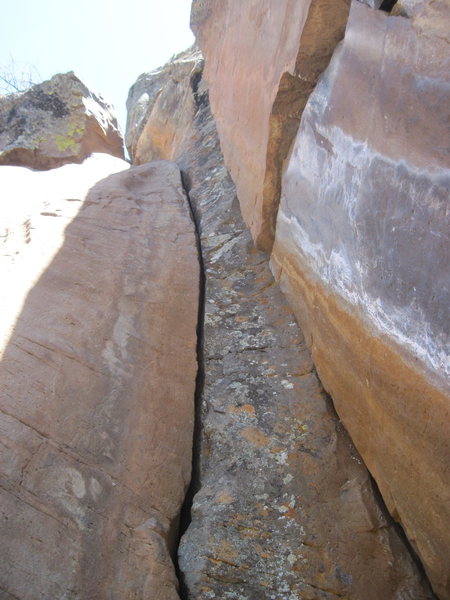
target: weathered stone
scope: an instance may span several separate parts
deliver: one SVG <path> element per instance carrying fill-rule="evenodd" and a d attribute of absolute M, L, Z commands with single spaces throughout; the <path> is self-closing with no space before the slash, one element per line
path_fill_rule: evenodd
<path fill-rule="evenodd" d="M 166 161 L 128 169 L 127 162 L 97 154 L 80 165 L 68 165 L 49 172 L 34 172 L 18 167 L 0 167 L 3 200 L 0 241 L 2 261 L 0 397 L 1 495 L 0 597 L 33 600 L 37 598 L 177 600 L 177 582 L 168 549 L 173 551 L 179 512 L 190 477 L 196 367 L 196 324 L 198 311 L 199 269 L 194 229 L 177 166 Z M 121 169 L 100 182 L 96 180 Z"/>
<path fill-rule="evenodd" d="M 123 159 L 123 141 L 110 105 L 100 96 L 90 91 L 74 73 L 57 74 L 51 79 L 35 86 L 22 93 L 0 96 L 0 164 L 25 166 L 40 170 L 46 170 L 69 163 L 79 163 L 94 152 L 104 152 Z"/>
<path fill-rule="evenodd" d="M 274 272 L 302 324 L 319 376 L 334 400 L 338 412 L 378 484 L 388 508 L 402 526 L 422 560 L 434 588 L 441 598 L 449 598 L 450 498 L 449 456 L 450 422 L 450 392 L 448 380 L 450 257 L 448 200 L 450 187 L 449 123 L 450 119 L 450 68 L 449 39 L 450 7 L 448 2 L 416 3 L 410 19 L 390 16 L 354 2 L 344 42 L 307 104 L 285 178 L 272 262 Z"/>
<path fill-rule="evenodd" d="M 422 11 L 424 7 L 423 0 L 397 0 L 392 10 L 391 14 L 395 16 L 403 16 L 410 17 L 417 13 Z M 436 21 L 433 26 L 436 27 Z M 444 26 L 445 26 L 445 21 L 443 22 Z"/>
<path fill-rule="evenodd" d="M 319 75 L 323 72 L 338 41 L 342 38 L 347 18 L 350 0 L 262 0 L 215 2 L 211 0 L 193 0 L 191 24 L 205 58 L 205 77 L 210 87 L 211 106 L 216 121 L 225 162 L 235 183 L 244 220 L 251 230 L 253 238 L 259 248 L 270 251 L 273 242 L 276 217 L 280 194 L 282 170 L 298 128 L 302 111 Z"/>
<path fill-rule="evenodd" d="M 383 4 L 383 0 L 357 0 L 365 4 L 370 7 L 375 9 L 379 9 L 382 5 Z"/>
<path fill-rule="evenodd" d="M 194 600 L 221 599 L 250 600 L 299 598 L 320 599 L 343 597 L 354 599 L 423 599 L 432 597 L 385 509 L 380 505 L 365 466 L 349 440 L 315 374 L 310 356 L 292 313 L 274 282 L 265 255 L 255 250 L 250 235 L 241 218 L 234 187 L 224 167 L 216 131 L 203 82 L 197 77 L 197 92 L 191 88 L 191 72 L 187 68 L 184 79 L 178 82 L 180 98 L 197 93 L 187 104 L 187 111 L 197 104 L 191 128 L 180 127 L 191 133 L 167 149 L 181 166 L 200 232 L 205 278 L 203 385 L 200 400 L 195 494 L 191 522 L 180 544 L 179 559 L 188 597 Z M 149 121 L 143 131 L 152 131 L 152 116 L 169 123 L 169 130 L 177 130 L 177 119 L 186 109 L 171 112 L 171 65 L 166 66 L 167 83 L 160 82 L 155 108 L 148 106 Z M 140 155 L 141 162 L 158 156 L 158 138 L 150 139 L 144 132 L 146 152 Z"/>
<path fill-rule="evenodd" d="M 148 161 L 149 154 L 153 155 L 153 160 L 172 160 L 174 150 L 182 145 L 184 137 L 192 138 L 191 129 L 196 108 L 197 92 L 196 87 L 201 80 L 203 61 L 200 51 L 193 46 L 156 71 L 142 74 L 130 90 L 127 102 L 127 118 L 126 145 L 130 156 L 135 164 L 141 164 Z M 185 85 L 186 76 L 190 83 L 189 87 Z"/>

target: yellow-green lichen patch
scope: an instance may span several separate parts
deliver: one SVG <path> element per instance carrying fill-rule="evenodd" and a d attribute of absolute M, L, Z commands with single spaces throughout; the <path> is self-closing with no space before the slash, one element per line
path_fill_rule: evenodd
<path fill-rule="evenodd" d="M 53 134 L 52 138 L 57 149 L 61 152 L 68 152 L 66 151 L 77 152 L 78 148 L 79 141 L 84 131 L 83 125 L 77 124 L 71 124 L 66 134 Z"/>

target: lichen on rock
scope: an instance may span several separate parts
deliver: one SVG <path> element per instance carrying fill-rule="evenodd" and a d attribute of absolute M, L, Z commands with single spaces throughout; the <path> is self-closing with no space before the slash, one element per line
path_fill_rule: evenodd
<path fill-rule="evenodd" d="M 25 92 L 0 97 L 0 164 L 22 166 L 26 166 L 39 170 L 45 170 L 73 162 L 80 163 L 93 152 L 104 152 L 120 158 L 124 157 L 122 138 L 110 105 L 101 97 L 88 89 L 84 83 L 73 73 L 56 75 L 50 80 L 34 86 Z"/>

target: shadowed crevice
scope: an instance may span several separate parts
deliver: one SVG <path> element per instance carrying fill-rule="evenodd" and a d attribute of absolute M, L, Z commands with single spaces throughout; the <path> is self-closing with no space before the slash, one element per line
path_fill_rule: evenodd
<path fill-rule="evenodd" d="M 343 437 L 347 439 L 352 449 L 352 455 L 363 464 L 367 471 L 372 493 L 378 506 L 387 522 L 387 525 L 393 528 L 412 560 L 417 569 L 423 585 L 427 592 L 430 600 L 439 600 L 438 596 L 434 594 L 430 581 L 420 558 L 406 535 L 401 523 L 395 519 L 390 512 L 386 504 L 376 481 L 364 460 L 359 453 L 348 430 L 340 418 L 335 406 L 333 399 L 323 385 L 315 367 L 314 366 L 313 371 L 326 395 L 327 405 L 330 412 L 334 417 L 336 421 L 336 429 Z"/>
<path fill-rule="evenodd" d="M 393 8 L 397 2 L 397 0 L 383 0 L 383 1 L 380 6 L 380 10 L 390 13 Z"/>
<path fill-rule="evenodd" d="M 199 287 L 199 299 L 197 329 L 197 361 L 198 367 L 194 400 L 194 427 L 192 453 L 192 468 L 191 481 L 187 491 L 180 515 L 178 541 L 176 550 L 178 550 L 179 542 L 191 523 L 191 511 L 194 497 L 200 489 L 200 463 L 201 445 L 200 441 L 201 433 L 201 404 L 204 386 L 204 326 L 205 304 L 205 270 L 201 242 L 199 219 L 194 206 L 189 197 L 190 185 L 189 178 L 185 172 L 181 171 L 181 179 L 183 188 L 185 192 L 195 229 L 200 270 Z M 178 564 L 177 556 L 175 552 L 174 560 L 175 568 L 180 587 L 179 594 L 182 600 L 188 600 L 188 591 Z"/>

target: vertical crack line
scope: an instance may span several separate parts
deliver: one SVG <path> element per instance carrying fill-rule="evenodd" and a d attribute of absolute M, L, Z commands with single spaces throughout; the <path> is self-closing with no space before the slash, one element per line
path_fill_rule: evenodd
<path fill-rule="evenodd" d="M 358 458 L 362 463 L 367 471 L 369 481 L 374 497 L 376 504 L 384 516 L 388 525 L 393 527 L 404 547 L 406 553 L 410 555 L 412 561 L 417 569 L 424 587 L 427 591 L 426 599 L 433 600 L 439 600 L 432 587 L 431 582 L 425 570 L 425 568 L 416 550 L 408 538 L 402 524 L 391 514 L 385 502 L 377 483 L 368 466 L 358 451 L 349 432 L 341 420 L 335 406 L 334 401 L 330 394 L 326 391 L 314 366 L 313 370 L 326 395 L 326 399 L 327 405 L 336 422 L 336 431 L 347 437 L 350 444 L 353 448 L 352 455 L 356 452 Z"/>
<path fill-rule="evenodd" d="M 192 468 L 191 479 L 180 514 L 180 519 L 178 541 L 176 551 L 178 549 L 181 538 L 191 523 L 191 510 L 194 496 L 200 488 L 201 418 L 201 407 L 204 385 L 204 322 L 206 277 L 201 242 L 201 235 L 199 219 L 189 194 L 190 187 L 189 178 L 185 172 L 181 171 L 181 181 L 188 203 L 194 225 L 200 270 L 199 285 L 199 296 L 197 330 L 197 344 L 196 348 L 197 360 L 197 371 L 194 401 L 194 425 L 192 455 Z M 182 600 L 188 600 L 187 588 L 184 583 L 183 576 L 179 568 L 178 560 L 176 555 L 175 560 L 175 569 L 179 584 L 179 594 Z"/>
<path fill-rule="evenodd" d="M 383 512 L 389 524 L 391 524 L 396 532 L 399 538 L 403 544 L 406 551 L 410 555 L 411 559 L 418 571 L 423 585 L 427 590 L 429 600 L 439 600 L 438 596 L 435 594 L 423 564 L 416 550 L 408 538 L 401 522 L 397 521 L 389 511 L 376 481 L 364 461 L 363 463 L 367 470 L 369 476 L 369 480 L 372 488 L 375 499 Z M 341 423 L 341 425 L 351 440 L 349 433 Z"/>

